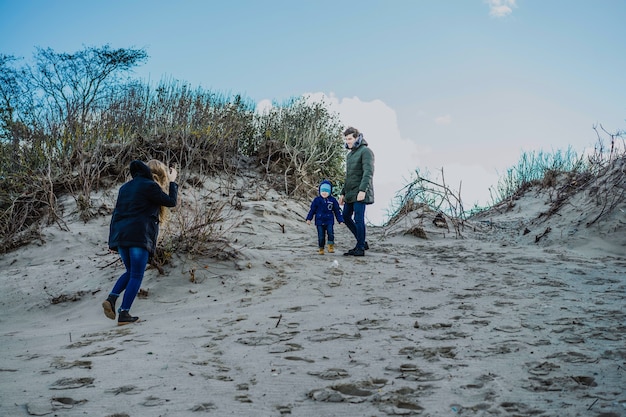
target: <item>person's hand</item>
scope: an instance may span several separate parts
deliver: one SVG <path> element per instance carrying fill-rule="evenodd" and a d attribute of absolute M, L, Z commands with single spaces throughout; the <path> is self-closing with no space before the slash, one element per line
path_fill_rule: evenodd
<path fill-rule="evenodd" d="M 177 177 L 177 171 L 174 167 L 170 167 L 169 170 L 169 176 L 170 182 L 175 182 L 175 181 Z"/>
<path fill-rule="evenodd" d="M 310 222 L 312 221 L 308 220 L 306 221 L 307 225 L 310 225 L 312 223 Z"/>
<path fill-rule="evenodd" d="M 357 195 L 357 201 L 361 201 L 365 200 L 366 193 L 363 191 L 359 191 Z"/>
<path fill-rule="evenodd" d="M 340 195 L 338 200 L 338 204 L 341 205 L 345 204 L 344 203 L 344 196 L 342 195 Z"/>

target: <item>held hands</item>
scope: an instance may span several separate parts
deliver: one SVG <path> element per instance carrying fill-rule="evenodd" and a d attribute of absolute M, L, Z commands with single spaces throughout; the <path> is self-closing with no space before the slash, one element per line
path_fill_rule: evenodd
<path fill-rule="evenodd" d="M 359 191 L 357 195 L 357 201 L 361 201 L 365 200 L 366 195 L 365 191 Z M 342 195 L 340 195 L 338 200 L 338 204 L 340 205 L 344 205 L 344 196 Z"/>

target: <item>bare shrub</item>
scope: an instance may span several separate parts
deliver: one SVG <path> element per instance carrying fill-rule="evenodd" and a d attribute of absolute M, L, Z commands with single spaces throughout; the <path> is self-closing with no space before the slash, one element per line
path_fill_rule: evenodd
<path fill-rule="evenodd" d="M 16 174 L 10 175 L 2 182 L 0 200 L 0 249 L 0 253 L 5 253 L 28 243 L 35 239 L 41 239 L 41 226 L 56 223 L 64 230 L 68 230 L 57 211 L 57 198 L 54 192 L 49 168 L 47 172 L 39 173 L 39 177 L 33 182 L 33 177 Z"/>
<path fill-rule="evenodd" d="M 269 113 L 257 119 L 259 134 L 261 138 L 256 155 L 259 162 L 265 170 L 266 179 L 291 196 L 310 197 L 322 179 L 329 179 L 336 185 L 340 183 L 344 173 L 345 154 L 341 135 L 343 127 L 340 123 L 336 114 L 330 113 L 323 103 L 309 103 L 304 97 L 290 101 L 286 105 L 273 107 Z"/>
<path fill-rule="evenodd" d="M 579 184 L 586 186 L 589 190 L 589 194 L 595 201 L 599 211 L 596 217 L 586 224 L 590 226 L 608 215 L 626 202 L 626 143 L 623 130 L 611 134 L 600 125 L 594 127 L 598 138 L 593 154 L 588 156 L 589 175 L 577 179 Z M 608 136 L 610 145 L 607 150 L 603 136 Z"/>
<path fill-rule="evenodd" d="M 230 246 L 227 236 L 230 230 L 237 226 L 236 222 L 229 221 L 232 217 L 226 218 L 229 208 L 229 202 L 225 200 L 213 200 L 196 192 L 191 192 L 172 213 L 159 245 L 161 249 L 159 263 L 164 265 L 174 253 L 184 253 L 191 257 L 206 257 L 220 259 L 232 259 L 237 257 L 239 253 Z"/>
<path fill-rule="evenodd" d="M 408 213 L 424 206 L 443 219 L 447 219 L 453 226 L 457 237 L 462 237 L 461 232 L 463 228 L 466 214 L 464 210 L 461 198 L 461 185 L 458 191 L 454 191 L 446 184 L 443 168 L 441 171 L 441 183 L 435 182 L 420 174 L 417 168 L 414 174 L 415 176 L 407 185 L 396 194 L 394 202 L 395 211 L 391 215 L 387 225 L 397 222 L 400 218 Z"/>
<path fill-rule="evenodd" d="M 315 191 L 320 180 L 327 178 L 339 186 L 343 174 L 345 158 L 338 117 L 327 110 L 323 103 L 310 103 L 303 99 L 294 99 L 264 115 L 256 114 L 253 103 L 239 95 L 230 97 L 173 81 L 163 81 L 155 88 L 136 81 L 126 82 L 120 75 L 148 57 L 144 50 L 124 49 L 114 50 L 106 46 L 91 47 L 69 54 L 38 48 L 32 66 L 16 67 L 16 59 L 0 55 L 0 213 L 1 251 L 6 251 L 31 240 L 46 223 L 61 222 L 56 201 L 60 195 L 71 194 L 84 221 L 103 213 L 93 207 L 92 193 L 127 179 L 129 163 L 135 159 L 158 159 L 179 170 L 179 184 L 197 183 L 196 177 L 226 172 L 233 178 L 253 170 L 264 170 L 267 182 L 278 185 L 290 196 L 306 196 Z M 166 240 L 158 257 L 164 260 L 175 250 L 196 254 L 233 254 L 228 248 L 216 249 L 225 242 L 224 230 L 213 228 L 225 208 L 216 206 L 207 211 L 181 211 L 180 226 L 181 233 Z M 264 191 L 257 187 L 258 199 Z"/>

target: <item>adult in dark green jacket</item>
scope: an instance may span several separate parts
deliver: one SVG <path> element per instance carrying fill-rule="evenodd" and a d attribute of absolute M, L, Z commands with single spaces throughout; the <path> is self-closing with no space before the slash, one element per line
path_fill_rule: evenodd
<path fill-rule="evenodd" d="M 374 156 L 363 136 L 355 127 L 348 127 L 344 133 L 345 146 L 349 150 L 346 160 L 346 175 L 344 185 L 338 202 L 344 205 L 343 212 L 344 222 L 356 239 L 356 247 L 343 254 L 347 256 L 364 256 L 365 250 L 369 248 L 366 239 L 365 211 L 366 205 L 374 203 L 373 175 L 374 171 Z"/>

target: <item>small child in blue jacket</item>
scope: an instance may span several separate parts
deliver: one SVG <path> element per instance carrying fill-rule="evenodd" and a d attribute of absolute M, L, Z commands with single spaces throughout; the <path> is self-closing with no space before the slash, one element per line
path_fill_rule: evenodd
<path fill-rule="evenodd" d="M 310 210 L 306 218 L 307 224 L 311 225 L 311 221 L 315 216 L 315 224 L 317 228 L 318 240 L 319 254 L 323 256 L 326 242 L 326 234 L 328 239 L 328 253 L 334 253 L 334 218 L 336 218 L 339 224 L 344 222 L 343 216 L 338 202 L 336 198 L 332 196 L 332 186 L 331 182 L 327 180 L 323 180 L 319 186 L 319 195 L 312 201 Z"/>

